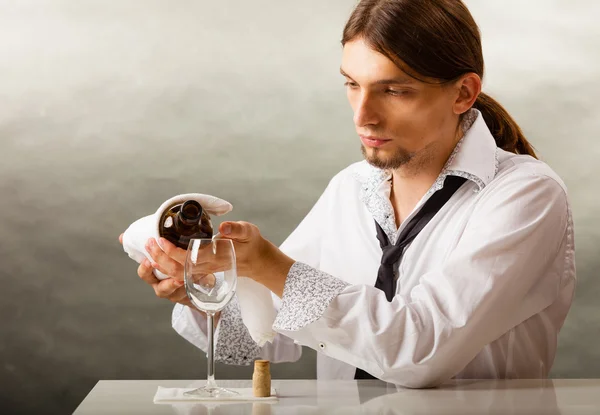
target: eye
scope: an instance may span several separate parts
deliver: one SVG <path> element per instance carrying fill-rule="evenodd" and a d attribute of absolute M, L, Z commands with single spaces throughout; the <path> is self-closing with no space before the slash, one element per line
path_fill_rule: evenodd
<path fill-rule="evenodd" d="M 353 89 L 359 86 L 357 84 L 353 82 L 348 81 L 344 83 L 344 86 L 349 87 L 347 88 Z"/>
<path fill-rule="evenodd" d="M 398 96 L 403 95 L 405 91 L 400 91 L 391 89 L 387 89 L 386 88 L 385 93 L 393 96 Z"/>

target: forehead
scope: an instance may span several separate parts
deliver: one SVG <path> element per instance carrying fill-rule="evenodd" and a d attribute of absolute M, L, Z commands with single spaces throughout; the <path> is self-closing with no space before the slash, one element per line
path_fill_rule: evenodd
<path fill-rule="evenodd" d="M 384 55 L 373 49 L 361 39 L 356 39 L 345 44 L 343 49 L 341 69 L 354 79 L 375 80 L 384 77 L 407 76 L 394 62 Z"/>

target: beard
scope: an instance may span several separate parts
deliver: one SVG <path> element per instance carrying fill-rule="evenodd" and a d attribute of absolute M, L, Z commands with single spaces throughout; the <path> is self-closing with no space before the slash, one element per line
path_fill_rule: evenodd
<path fill-rule="evenodd" d="M 414 159 L 416 153 L 412 153 L 402 149 L 398 149 L 391 155 L 387 157 L 381 154 L 381 151 L 377 148 L 372 148 L 370 152 L 368 152 L 364 145 L 361 145 L 361 151 L 365 159 L 370 165 L 383 170 L 394 170 L 406 165 Z"/>

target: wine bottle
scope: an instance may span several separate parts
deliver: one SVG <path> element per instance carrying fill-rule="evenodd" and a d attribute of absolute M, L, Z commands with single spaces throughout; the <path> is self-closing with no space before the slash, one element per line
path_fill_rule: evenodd
<path fill-rule="evenodd" d="M 179 248 L 187 249 L 190 239 L 201 238 L 212 238 L 213 234 L 212 224 L 209 215 L 203 210 L 201 205 L 196 200 L 188 200 L 182 203 L 177 203 L 167 208 L 162 215 L 159 224 L 159 234 Z"/>

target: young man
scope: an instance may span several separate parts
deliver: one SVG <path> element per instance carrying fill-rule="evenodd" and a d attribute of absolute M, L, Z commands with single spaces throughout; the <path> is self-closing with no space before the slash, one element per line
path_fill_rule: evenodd
<path fill-rule="evenodd" d="M 275 361 L 295 361 L 301 354 L 300 344 L 318 350 L 318 379 L 376 378 L 408 387 L 430 387 L 451 378 L 546 378 L 555 356 L 558 335 L 573 298 L 575 279 L 573 224 L 564 184 L 547 165 L 539 161 L 517 124 L 495 100 L 480 92 L 484 66 L 479 31 L 467 8 L 459 0 L 367 0 L 359 3 L 344 29 L 341 71 L 346 80 L 348 96 L 365 160 L 347 167 L 333 178 L 315 206 L 279 249 L 262 237 L 255 225 L 243 222 L 222 222 L 219 232 L 234 241 L 239 272 L 267 286 L 281 301 L 274 327 L 278 333 L 274 342 L 259 349 L 243 326 L 235 300 L 221 313 L 216 355 L 219 360 L 233 364 L 247 364 L 259 356 Z M 165 253 L 152 240 L 148 248 L 155 262 L 142 262 L 137 274 L 154 287 L 158 296 L 177 302 L 173 316 L 174 329 L 197 346 L 206 349 L 204 317 L 189 305 L 181 284 L 184 253 L 165 242 Z M 153 266 L 174 278 L 159 282 L 152 276 Z"/>

